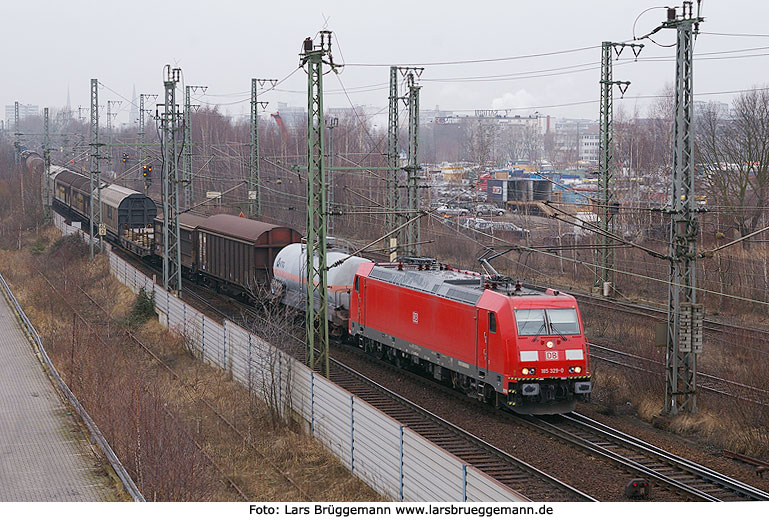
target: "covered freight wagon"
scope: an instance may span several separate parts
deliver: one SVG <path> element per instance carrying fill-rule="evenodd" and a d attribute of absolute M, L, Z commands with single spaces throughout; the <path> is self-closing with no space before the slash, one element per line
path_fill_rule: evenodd
<path fill-rule="evenodd" d="M 224 289 L 232 285 L 253 294 L 258 285 L 266 283 L 270 278 L 273 264 L 278 252 L 287 245 L 301 241 L 301 235 L 291 228 L 224 214 L 219 214 L 210 217 L 197 226 L 197 270 L 204 278 L 216 283 Z"/>

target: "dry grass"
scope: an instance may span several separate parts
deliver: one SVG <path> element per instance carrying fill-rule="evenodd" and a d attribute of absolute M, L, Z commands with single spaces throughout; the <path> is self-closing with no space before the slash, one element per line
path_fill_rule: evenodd
<path fill-rule="evenodd" d="M 351 474 L 342 464 L 315 441 L 286 423 L 274 423 L 269 408 L 221 371 L 201 363 L 185 350 L 183 338 L 164 329 L 154 320 L 141 325 L 134 333 L 180 376 L 176 379 L 123 334 L 120 325 L 136 297 L 109 275 L 107 256 L 98 256 L 91 264 L 75 244 L 56 242 L 56 230 L 45 229 L 41 237 L 49 251 L 33 257 L 29 248 L 38 240 L 29 238 L 21 251 L 0 251 L 0 268 L 43 338 L 58 369 L 95 419 L 148 500 L 243 500 L 224 479 L 231 478 L 250 500 L 275 501 L 375 501 L 384 499 Z M 92 306 L 77 288 L 78 284 L 118 320 L 109 323 L 96 316 Z M 73 303 L 98 329 L 103 345 L 74 314 L 63 300 Z M 234 432 L 203 404 L 206 400 L 246 438 Z M 58 297 L 37 271 L 37 265 L 65 297 Z M 217 465 L 213 466 L 195 445 L 196 441 Z M 56 253 L 49 254 L 56 243 Z"/>

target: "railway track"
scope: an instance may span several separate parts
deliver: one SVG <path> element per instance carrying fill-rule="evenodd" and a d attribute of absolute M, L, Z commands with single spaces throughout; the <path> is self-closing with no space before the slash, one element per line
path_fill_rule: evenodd
<path fill-rule="evenodd" d="M 330 358 L 330 379 L 337 384 L 440 447 L 533 501 L 545 502 L 568 501 L 597 501 L 594 498 L 493 446 L 453 424 L 428 411 L 358 372 L 334 358 Z M 214 293 L 210 289 L 189 282 L 183 296 L 203 305 L 209 310 L 216 310 L 218 316 L 247 326 L 242 319 L 252 323 L 265 321 L 256 312 L 231 298 Z M 304 345 L 301 340 L 287 333 L 285 337 L 291 340 L 287 347 L 289 352 L 300 360 L 304 358 Z M 239 321 L 237 315 L 243 317 Z"/>
<path fill-rule="evenodd" d="M 648 478 L 656 488 L 661 488 L 692 499 L 704 501 L 769 500 L 769 494 L 580 415 L 568 414 L 549 421 L 535 417 L 527 418 L 513 417 L 519 422 L 608 460 L 631 474 Z M 535 501 L 593 501 L 593 498 L 491 445 L 464 430 L 447 422 L 353 370 L 335 359 L 331 359 L 331 376 L 333 381 L 443 448 L 493 477 L 497 480 Z M 652 371 L 643 366 L 653 363 L 659 365 L 654 361 L 601 346 L 590 347 L 599 352 L 598 359 L 642 371 Z M 732 396 L 751 388 L 744 385 L 705 375 L 700 385 L 707 390 Z M 254 312 L 203 287 L 199 287 L 200 292 L 230 303 L 233 308 L 255 320 L 263 320 Z M 211 306 L 209 297 L 196 295 L 196 299 Z"/>
<path fill-rule="evenodd" d="M 705 391 L 761 406 L 769 406 L 769 391 L 701 372 L 697 372 L 697 387 Z M 590 343 L 590 350 L 591 358 L 626 368 L 657 375 L 661 374 L 664 365 L 658 361 L 592 343 Z"/>
<path fill-rule="evenodd" d="M 649 479 L 655 486 L 677 492 L 694 500 L 715 502 L 751 500 L 760 501 L 769 501 L 769 493 L 758 489 L 633 437 L 578 413 L 570 413 L 556 416 L 552 420 L 534 417 L 520 418 L 520 422 L 528 424 L 559 439 L 569 441 L 592 453 L 608 459 L 631 472 Z"/>
<path fill-rule="evenodd" d="M 576 413 L 545 417 L 515 415 L 497 411 L 490 407 L 453 390 L 448 389 L 432 380 L 409 373 L 410 376 L 453 396 L 460 400 L 470 401 L 489 411 L 493 411 L 516 423 L 555 438 L 564 443 L 607 460 L 615 467 L 622 469 L 631 475 L 646 478 L 652 483 L 655 489 L 662 488 L 676 496 L 682 496 L 692 500 L 718 502 L 722 501 L 769 500 L 769 493 L 758 489 L 648 443 L 580 414 Z M 405 370 L 395 368 L 369 356 L 363 356 L 372 361 L 389 367 L 396 372 L 406 374 Z"/>
<path fill-rule="evenodd" d="M 331 359 L 330 375 L 331 380 L 452 454 L 460 458 L 505 485 L 519 492 L 534 501 L 595 501 L 595 499 L 474 436 L 466 431 L 446 421 L 380 385 L 337 360 Z"/>
<path fill-rule="evenodd" d="M 578 301 L 586 301 L 590 304 L 616 311 L 626 312 L 656 320 L 666 320 L 667 311 L 654 306 L 639 303 L 619 301 L 577 292 L 569 291 Z M 752 339 L 757 340 L 764 340 L 769 337 L 769 329 L 753 326 L 740 325 L 712 319 L 705 317 L 703 329 L 712 334 L 731 335 L 735 332 L 742 332 Z M 535 288 L 545 288 L 535 286 Z"/>

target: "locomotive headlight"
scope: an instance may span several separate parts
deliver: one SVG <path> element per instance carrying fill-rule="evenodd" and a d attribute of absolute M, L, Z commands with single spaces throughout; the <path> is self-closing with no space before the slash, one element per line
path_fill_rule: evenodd
<path fill-rule="evenodd" d="M 552 340 L 549 341 L 548 340 L 546 344 L 547 348 L 552 349 L 554 345 L 554 344 Z"/>
<path fill-rule="evenodd" d="M 523 375 L 528 375 L 529 371 L 528 368 L 522 368 L 522 370 L 521 371 Z"/>
<path fill-rule="evenodd" d="M 582 368 L 580 366 L 576 366 L 575 369 L 575 373 L 580 373 L 582 372 Z"/>

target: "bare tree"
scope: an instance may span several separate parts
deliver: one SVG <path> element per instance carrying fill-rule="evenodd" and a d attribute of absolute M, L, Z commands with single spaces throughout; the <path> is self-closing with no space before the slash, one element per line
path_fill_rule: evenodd
<path fill-rule="evenodd" d="M 703 165 L 707 192 L 719 206 L 725 207 L 722 215 L 727 221 L 729 226 L 743 237 L 759 228 L 769 193 L 769 94 L 766 90 L 755 89 L 738 96 L 734 102 L 735 115 L 731 119 L 714 104 L 709 104 L 698 117 L 697 147 Z M 748 242 L 744 241 L 743 246 L 749 248 Z"/>

